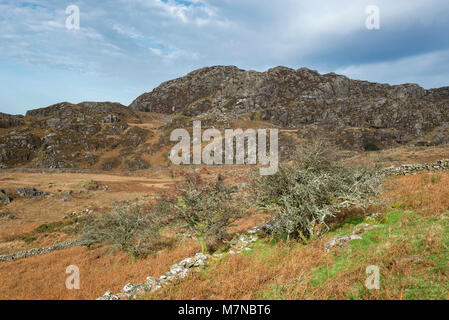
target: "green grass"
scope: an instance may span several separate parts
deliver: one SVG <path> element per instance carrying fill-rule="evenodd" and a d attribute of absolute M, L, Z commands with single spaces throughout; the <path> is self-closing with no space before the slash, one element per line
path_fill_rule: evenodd
<path fill-rule="evenodd" d="M 381 282 L 380 297 L 384 287 L 399 289 L 405 282 L 405 287 L 401 298 L 410 299 L 447 299 L 449 292 L 449 214 L 445 214 L 440 217 L 427 217 L 415 212 L 403 210 L 401 205 L 394 205 L 391 211 L 382 218 L 379 227 L 368 231 L 362 235 L 363 240 L 354 240 L 346 247 L 342 249 L 335 249 L 329 253 L 332 257 L 332 263 L 324 264 L 314 269 L 309 281 L 310 292 L 317 290 L 325 283 L 342 274 L 347 274 L 353 272 L 359 272 L 361 266 L 373 265 L 372 261 L 376 260 L 381 272 Z M 418 255 L 421 259 L 420 264 L 433 266 L 429 268 L 419 268 L 415 270 L 413 264 L 407 273 L 399 274 L 386 278 L 382 277 L 382 270 L 389 268 L 391 261 L 386 249 L 394 244 L 398 245 L 408 243 L 411 251 L 409 255 Z M 368 219 L 349 219 L 337 229 L 329 233 L 329 238 L 350 234 L 356 225 L 364 221 L 373 222 Z M 272 283 L 263 291 L 257 293 L 257 298 L 268 299 L 281 299 L 286 298 L 281 286 Z M 356 282 L 348 290 L 346 299 L 367 299 L 370 293 L 361 282 Z M 437 250 L 427 247 L 425 241 L 427 232 L 434 228 L 438 237 L 442 237 L 442 250 Z M 271 253 L 266 241 L 259 241 L 255 247 L 252 255 L 266 257 Z"/>
<path fill-rule="evenodd" d="M 335 248 L 328 252 L 315 254 L 316 240 L 305 244 L 293 241 L 283 244 L 268 238 L 258 240 L 252 244 L 252 249 L 241 254 L 250 259 L 249 266 L 247 259 L 240 272 L 260 274 L 262 278 L 267 270 L 274 273 L 253 292 L 247 292 L 246 298 L 263 300 L 268 299 L 343 299 L 357 300 L 378 299 L 440 300 L 449 298 L 449 213 L 437 215 L 427 215 L 409 210 L 400 204 L 395 204 L 382 216 L 374 218 L 369 217 L 348 219 L 331 230 L 322 241 L 327 241 L 335 237 L 351 234 L 360 223 L 375 224 L 379 226 L 363 233 L 361 240 L 354 240 L 344 248 Z M 219 251 L 225 255 L 200 272 L 202 280 L 210 287 L 214 287 L 218 281 L 223 281 L 220 272 L 230 256 L 226 251 Z M 378 266 L 380 271 L 380 290 L 370 290 L 365 287 L 365 280 L 367 279 L 366 268 L 372 265 Z M 400 263 L 402 257 L 418 256 L 419 260 Z M 284 270 L 284 261 L 289 264 Z M 180 290 L 177 284 L 174 290 Z M 239 283 L 234 284 L 239 289 Z M 307 260 L 301 261 L 302 257 Z"/>

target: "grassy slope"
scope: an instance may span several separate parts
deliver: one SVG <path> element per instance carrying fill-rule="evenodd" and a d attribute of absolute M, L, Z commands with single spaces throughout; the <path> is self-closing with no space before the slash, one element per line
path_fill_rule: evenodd
<path fill-rule="evenodd" d="M 325 239 L 315 240 L 308 244 L 292 243 L 276 243 L 267 239 L 261 239 L 254 245 L 253 250 L 241 255 L 227 255 L 221 260 L 199 274 L 161 292 L 145 297 L 151 299 L 337 299 L 449 299 L 449 215 L 447 182 L 449 174 L 435 175 L 424 173 L 416 176 L 399 178 L 393 181 L 384 196 L 390 198 L 390 203 L 385 210 L 385 214 L 375 221 L 371 218 L 350 219 L 328 234 Z M 355 227 L 362 222 L 379 225 L 362 235 L 363 240 L 353 240 L 347 247 L 334 249 L 327 253 L 322 250 L 322 243 L 336 236 L 351 234 Z M 380 270 L 380 290 L 368 290 L 365 286 L 366 268 L 371 265 L 377 265 Z M 400 258 L 418 256 L 419 260 L 405 261 Z"/>

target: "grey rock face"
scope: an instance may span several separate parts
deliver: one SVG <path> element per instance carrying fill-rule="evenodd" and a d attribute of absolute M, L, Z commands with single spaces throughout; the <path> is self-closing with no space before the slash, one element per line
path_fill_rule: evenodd
<path fill-rule="evenodd" d="M 0 114 L 0 128 L 10 128 L 14 127 L 23 126 L 25 123 L 23 119 L 23 116 L 18 116 L 1 113 Z"/>
<path fill-rule="evenodd" d="M 106 116 L 99 122 L 104 123 L 116 123 L 121 121 L 121 119 L 117 116 L 113 114 L 111 114 Z"/>
<path fill-rule="evenodd" d="M 41 146 L 41 139 L 35 135 L 30 133 L 25 130 L 18 130 L 16 131 L 12 131 L 0 137 L 0 163 L 4 165 L 4 167 L 11 165 L 14 165 L 18 163 L 29 161 Z"/>
<path fill-rule="evenodd" d="M 87 115 L 94 116 L 98 114 L 113 114 L 117 117 L 129 113 L 126 108 L 122 105 L 118 103 L 108 102 L 83 102 L 78 104 L 74 104 L 67 102 L 63 102 L 52 105 L 48 107 L 30 110 L 26 112 L 26 117 L 46 117 L 51 116 L 62 119 L 66 118 L 81 117 L 86 117 Z"/>
<path fill-rule="evenodd" d="M 428 133 L 449 121 L 449 88 L 426 90 L 415 84 L 407 84 L 394 86 L 355 80 L 332 73 L 322 75 L 315 71 L 304 68 L 296 70 L 283 67 L 274 68 L 265 72 L 245 71 L 233 66 L 218 66 L 196 70 L 183 77 L 163 83 L 151 92 L 143 94 L 131 103 L 130 108 L 139 111 L 149 111 L 169 114 L 180 113 L 189 116 L 204 114 L 223 114 L 231 117 L 242 113 L 261 112 L 261 120 L 266 120 L 280 126 L 303 129 L 305 135 L 309 130 L 308 125 L 328 126 L 350 144 L 356 139 L 359 148 L 368 141 L 378 142 L 387 141 L 386 145 L 409 142 L 418 136 Z M 360 128 L 363 130 L 348 130 L 344 132 L 345 127 Z"/>

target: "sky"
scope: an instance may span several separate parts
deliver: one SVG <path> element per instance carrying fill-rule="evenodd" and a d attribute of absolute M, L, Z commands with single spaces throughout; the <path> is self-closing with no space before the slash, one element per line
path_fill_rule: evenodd
<path fill-rule="evenodd" d="M 77 103 L 84 101 L 113 101 L 128 105 L 141 94 L 150 91 L 161 83 L 184 75 L 198 68 L 216 65 L 234 65 L 242 69 L 263 71 L 280 65 L 295 69 L 306 67 L 323 73 L 334 72 L 351 78 L 391 84 L 417 83 L 427 89 L 449 85 L 449 0 L 192 0 L 40 0 L 17 1 L 0 0 L 0 113 L 23 114 L 28 110 L 66 101 Z M 77 24 L 76 11 L 70 10 L 74 5 L 79 11 L 79 29 Z"/>

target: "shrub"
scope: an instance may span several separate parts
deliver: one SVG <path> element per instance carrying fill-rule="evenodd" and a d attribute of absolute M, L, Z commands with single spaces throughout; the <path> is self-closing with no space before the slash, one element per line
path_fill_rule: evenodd
<path fill-rule="evenodd" d="M 82 238 L 90 245 L 94 243 L 101 242 L 112 245 L 122 250 L 126 251 L 133 257 L 147 254 L 153 250 L 168 243 L 168 239 L 161 236 L 160 230 L 163 225 L 164 227 L 163 214 L 159 214 L 160 205 L 145 209 L 135 204 L 126 206 L 116 206 L 112 211 L 101 213 L 95 217 L 91 217 L 84 223 L 84 227 L 82 231 Z"/>
<path fill-rule="evenodd" d="M 283 164 L 275 175 L 269 176 L 261 176 L 255 175 L 253 182 L 253 196 L 257 203 L 272 209 L 274 214 L 274 218 L 271 223 L 273 228 L 273 234 L 281 238 L 299 237 L 305 240 L 317 236 L 321 230 L 327 230 L 326 220 L 336 214 L 347 203 L 355 200 L 364 201 L 377 194 L 376 190 L 380 182 L 380 178 L 372 168 L 364 167 L 357 168 L 344 165 L 342 161 L 338 159 L 338 152 L 334 146 L 324 142 L 316 142 L 304 147 L 301 153 L 296 156 L 291 164 Z"/>
<path fill-rule="evenodd" d="M 202 179 L 199 174 L 184 174 L 185 180 L 183 185 L 177 188 L 177 196 L 168 201 L 172 211 L 172 217 L 176 223 L 176 229 L 189 234 L 200 243 L 203 253 L 206 253 L 218 242 L 226 240 L 228 235 L 227 228 L 231 226 L 241 215 L 236 199 L 232 196 L 236 189 L 225 187 L 220 176 L 216 181 Z"/>
<path fill-rule="evenodd" d="M 371 142 L 367 142 L 364 146 L 364 150 L 367 152 L 374 151 L 379 151 L 380 149 L 377 145 Z"/>

